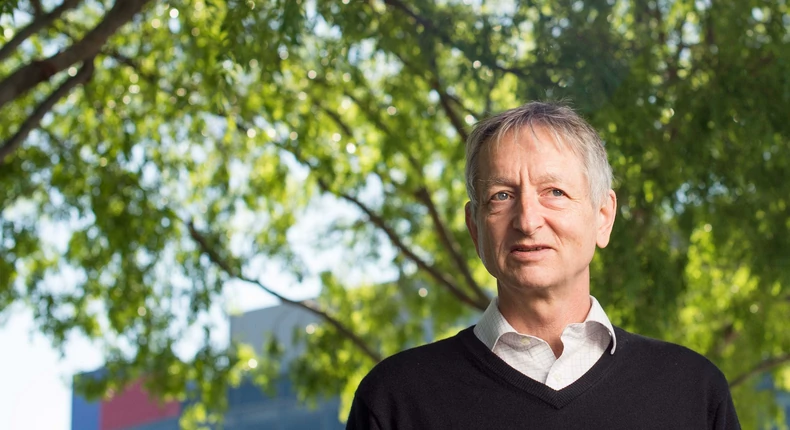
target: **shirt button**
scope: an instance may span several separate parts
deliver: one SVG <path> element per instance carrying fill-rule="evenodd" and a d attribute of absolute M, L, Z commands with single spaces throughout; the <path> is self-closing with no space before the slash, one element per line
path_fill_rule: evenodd
<path fill-rule="evenodd" d="M 523 337 L 521 337 L 520 341 L 521 345 L 529 345 L 531 343 L 529 338 Z"/>

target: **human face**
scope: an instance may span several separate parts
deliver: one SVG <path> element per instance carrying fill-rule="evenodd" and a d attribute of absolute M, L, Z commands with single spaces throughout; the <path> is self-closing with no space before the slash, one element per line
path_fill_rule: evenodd
<path fill-rule="evenodd" d="M 507 133 L 499 142 L 490 142 L 481 150 L 478 176 L 479 206 L 474 217 L 468 204 L 466 210 L 467 226 L 478 253 L 489 273 L 497 279 L 500 295 L 509 291 L 567 288 L 589 291 L 589 268 L 596 246 L 606 247 L 614 220 L 616 203 L 614 193 L 611 189 L 601 205 L 594 205 L 590 198 L 590 188 L 580 159 L 572 151 L 553 139 L 552 135 L 539 127 Z"/>

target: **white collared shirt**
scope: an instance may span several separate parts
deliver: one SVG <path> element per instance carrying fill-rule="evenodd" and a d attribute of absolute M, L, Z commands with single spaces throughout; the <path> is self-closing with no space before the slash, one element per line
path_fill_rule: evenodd
<path fill-rule="evenodd" d="M 614 329 L 600 304 L 594 297 L 590 296 L 591 308 L 584 322 L 570 324 L 565 327 L 561 336 L 563 351 L 560 357 L 556 358 L 549 344 L 544 340 L 534 336 L 518 333 L 507 321 L 498 309 L 498 298 L 493 299 L 474 329 L 474 333 L 488 348 L 509 365 L 527 376 L 550 387 L 555 390 L 559 390 L 573 383 L 586 373 L 601 357 L 611 342 L 611 354 L 615 353 L 616 343 Z"/>

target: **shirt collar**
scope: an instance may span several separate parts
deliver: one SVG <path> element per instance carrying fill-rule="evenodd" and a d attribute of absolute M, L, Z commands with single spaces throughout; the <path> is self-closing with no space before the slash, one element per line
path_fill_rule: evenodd
<path fill-rule="evenodd" d="M 501 336 L 506 333 L 518 333 L 507 321 L 498 309 L 498 297 L 494 297 L 473 330 L 476 335 L 491 351 Z M 612 325 L 605 312 L 595 297 L 590 296 L 591 304 L 591 308 L 586 318 L 583 323 L 596 323 L 601 325 L 607 330 L 611 337 L 612 343 L 611 354 L 614 354 L 616 347 L 616 336 Z"/>

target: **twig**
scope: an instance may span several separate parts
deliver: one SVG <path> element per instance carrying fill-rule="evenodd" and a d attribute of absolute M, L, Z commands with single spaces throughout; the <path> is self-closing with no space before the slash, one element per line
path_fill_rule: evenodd
<path fill-rule="evenodd" d="M 786 354 L 764 360 L 759 363 L 751 369 L 738 376 L 730 381 L 729 386 L 732 388 L 738 386 L 754 376 L 767 371 L 784 364 L 790 362 L 790 353 Z"/>
<path fill-rule="evenodd" d="M 466 142 L 468 138 L 468 133 L 463 121 L 459 117 L 451 105 L 451 100 L 441 87 L 438 80 L 438 75 L 437 78 L 432 84 L 433 88 L 439 95 L 440 103 L 454 128 L 461 138 L 462 142 Z"/>
<path fill-rule="evenodd" d="M 149 73 L 143 70 L 141 66 L 131 58 L 121 54 L 114 50 L 106 50 L 102 52 L 111 58 L 115 60 L 119 63 L 127 66 L 134 70 L 140 77 L 147 81 L 152 83 L 156 83 L 157 76 Z"/>
<path fill-rule="evenodd" d="M 379 116 L 374 114 L 371 109 L 369 109 L 367 105 L 371 103 L 363 103 L 363 101 L 344 89 L 342 94 L 347 97 L 363 111 L 367 118 L 371 121 L 386 135 L 390 135 L 390 130 L 384 123 Z M 317 78 L 316 77 L 315 82 L 320 84 L 327 88 L 332 88 L 332 84 L 323 79 Z"/>
<path fill-rule="evenodd" d="M 301 308 L 318 316 L 335 328 L 339 332 L 348 339 L 373 361 L 377 363 L 381 361 L 382 357 L 368 346 L 366 342 L 345 325 L 341 322 L 320 308 L 311 301 L 298 301 L 287 298 L 279 294 L 257 280 L 245 277 L 242 273 L 238 273 L 212 249 L 205 238 L 195 227 L 193 221 L 186 222 L 191 236 L 199 246 L 202 252 L 206 254 L 212 262 L 218 266 L 229 275 L 246 282 L 254 284 L 258 286 L 267 293 L 275 297 L 284 303 Z"/>
<path fill-rule="evenodd" d="M 475 300 L 466 294 L 451 281 L 444 276 L 441 272 L 418 256 L 410 249 L 386 223 L 380 216 L 375 213 L 363 203 L 349 194 L 334 192 L 334 194 L 352 203 L 365 213 L 369 220 L 377 227 L 386 234 L 394 246 L 421 269 L 425 271 L 441 285 L 442 285 L 462 302 L 467 304 L 478 310 L 484 310 L 487 305 Z M 319 186 L 326 192 L 331 192 L 326 184 L 319 180 Z"/>
<path fill-rule="evenodd" d="M 483 309 L 488 305 L 489 299 L 479 286 L 474 279 L 467 263 L 460 251 L 460 246 L 450 234 L 437 209 L 428 190 L 424 186 L 415 193 L 418 200 L 422 201 L 427 208 L 434 225 L 434 228 L 440 239 L 445 249 L 447 249 L 467 284 L 474 292 L 480 300 L 480 305 Z"/>
<path fill-rule="evenodd" d="M 450 37 L 431 21 L 415 12 L 400 0 L 384 0 L 384 3 L 399 10 L 415 20 L 419 24 L 423 26 L 426 31 L 437 35 L 442 42 L 459 50 L 465 54 L 469 59 L 469 56 L 466 48 L 455 43 Z M 527 74 L 522 70 L 502 66 L 495 61 L 490 61 L 489 58 L 481 58 L 481 62 L 491 69 L 498 70 L 515 75 L 520 78 L 528 78 Z"/>
<path fill-rule="evenodd" d="M 335 112 L 327 108 L 317 101 L 316 100 L 315 106 L 329 116 L 342 130 L 347 136 L 353 138 L 354 134 L 350 127 L 344 122 L 337 112 Z"/>
<path fill-rule="evenodd" d="M 451 123 L 461 138 L 462 142 L 466 142 L 468 135 L 465 125 L 451 105 L 451 101 L 455 103 L 463 110 L 471 113 L 471 110 L 467 109 L 459 99 L 451 96 L 445 91 L 440 83 L 441 79 L 435 56 L 428 55 L 426 59 L 431 66 L 433 75 L 433 79 L 428 79 L 430 87 L 438 93 L 440 99 L 440 103 Z M 398 53 L 392 53 L 408 68 L 416 72 L 418 76 L 423 72 Z"/>

